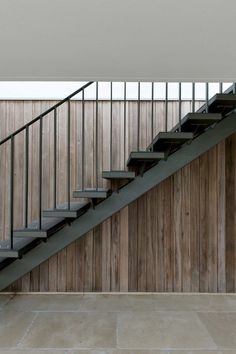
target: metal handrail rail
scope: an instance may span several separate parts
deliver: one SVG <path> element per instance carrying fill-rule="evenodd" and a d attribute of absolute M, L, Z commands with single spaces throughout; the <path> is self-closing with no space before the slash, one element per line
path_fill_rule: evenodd
<path fill-rule="evenodd" d="M 53 111 L 79 93 L 84 90 L 94 82 L 92 81 L 89 82 L 80 88 L 75 91 L 64 99 L 59 102 L 41 114 L 23 126 L 12 133 L 2 140 L 0 142 L 0 146 L 30 126 L 48 114 Z"/>

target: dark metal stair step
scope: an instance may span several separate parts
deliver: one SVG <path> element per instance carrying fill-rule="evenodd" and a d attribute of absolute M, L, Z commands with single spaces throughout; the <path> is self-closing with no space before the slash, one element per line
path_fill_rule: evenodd
<path fill-rule="evenodd" d="M 38 221 L 35 221 L 30 224 L 27 228 L 17 229 L 13 231 L 13 237 L 23 237 L 42 238 L 46 238 L 48 237 L 63 227 L 66 223 L 66 222 L 65 218 L 59 218 L 43 217 L 42 220 L 42 228 L 38 230 Z"/>
<path fill-rule="evenodd" d="M 184 132 L 191 132 L 195 134 L 199 134 L 203 132 L 206 128 L 214 124 L 219 122 L 222 118 L 222 115 L 219 113 L 188 113 L 181 121 L 181 131 Z M 179 129 L 179 124 L 178 124 L 171 130 L 174 131 L 178 129 Z"/>
<path fill-rule="evenodd" d="M 115 170 L 111 171 L 103 171 L 102 174 L 102 178 L 112 180 L 119 179 L 117 180 L 123 179 L 127 179 L 131 180 L 134 179 L 136 175 L 135 172 L 131 171 L 120 170 L 114 171 Z"/>
<path fill-rule="evenodd" d="M 90 203 L 86 202 L 82 203 L 75 202 L 71 202 L 70 205 L 70 209 L 68 209 L 68 203 L 65 203 L 58 205 L 56 209 L 52 208 L 44 210 L 43 212 L 43 216 L 46 217 L 54 217 L 73 218 L 77 218 L 86 212 L 89 207 L 90 207 Z"/>
<path fill-rule="evenodd" d="M 225 94 L 221 93 L 223 94 L 217 94 L 212 97 L 209 101 L 208 106 L 208 111 L 214 113 L 214 112 L 226 114 L 235 109 L 236 109 L 236 94 Z"/>
<path fill-rule="evenodd" d="M 33 238 L 27 237 L 23 237 L 25 238 L 17 238 L 13 239 L 13 249 L 10 248 L 10 241 L 8 240 L 4 240 L 0 241 L 0 269 L 9 263 L 9 258 L 17 258 L 19 257 L 26 252 L 34 247 L 34 246 L 40 241 Z"/>
<path fill-rule="evenodd" d="M 151 164 L 156 163 L 161 160 L 164 159 L 165 159 L 166 156 L 164 152 L 156 152 L 142 151 L 139 151 L 135 152 L 131 152 L 127 162 L 127 166 L 129 167 L 133 166 L 137 166 L 144 163 L 148 163 Z"/>
<path fill-rule="evenodd" d="M 153 141 L 148 147 L 147 150 L 149 150 L 153 149 L 154 153 L 156 151 L 166 151 L 169 149 L 174 150 L 182 145 L 188 141 L 192 140 L 194 136 L 193 133 L 189 132 L 159 132 L 158 134 Z"/>
<path fill-rule="evenodd" d="M 4 258 L 2 259 L 9 258 L 18 258 L 19 256 L 19 251 L 14 249 L 0 249 L 0 258 Z"/>
<path fill-rule="evenodd" d="M 108 197 L 111 193 L 111 191 L 110 189 L 100 188 L 88 188 L 81 190 L 77 190 L 73 192 L 73 197 L 76 198 L 81 198 L 98 199 L 104 199 Z"/>

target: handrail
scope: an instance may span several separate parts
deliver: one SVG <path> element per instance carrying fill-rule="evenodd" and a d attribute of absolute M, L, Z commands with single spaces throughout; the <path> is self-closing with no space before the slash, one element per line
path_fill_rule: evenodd
<path fill-rule="evenodd" d="M 84 90 L 94 82 L 92 81 L 89 82 L 65 98 L 35 118 L 14 132 L 7 136 L 7 137 L 0 141 L 0 146 L 30 126 L 45 116 L 49 113 L 53 111 L 64 103 L 68 101 L 73 97 L 79 93 Z"/>

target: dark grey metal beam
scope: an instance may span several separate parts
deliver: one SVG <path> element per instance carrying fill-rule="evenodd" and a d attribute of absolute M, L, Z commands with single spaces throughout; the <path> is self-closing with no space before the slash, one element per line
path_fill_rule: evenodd
<path fill-rule="evenodd" d="M 236 114 L 231 114 L 221 121 L 212 129 L 208 129 L 205 133 L 194 139 L 190 145 L 185 145 L 169 157 L 167 161 L 162 160 L 155 166 L 146 172 L 142 177 L 138 176 L 126 186 L 121 189 L 119 194 L 114 193 L 102 203 L 98 204 L 94 209 L 89 209 L 86 213 L 69 225 L 66 226 L 48 239 L 47 243 L 41 243 L 24 256 L 22 259 L 18 259 L 2 270 L 0 274 L 0 290 L 3 290 L 13 282 L 64 248 L 126 206 L 163 181 L 177 171 L 210 149 L 218 143 L 232 134 L 236 131 Z"/>

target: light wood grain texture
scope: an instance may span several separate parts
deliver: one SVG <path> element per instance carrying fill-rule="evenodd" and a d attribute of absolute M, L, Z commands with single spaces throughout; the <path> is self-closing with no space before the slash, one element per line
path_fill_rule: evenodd
<path fill-rule="evenodd" d="M 236 134 L 234 134 L 153 189 L 62 251 L 31 271 L 8 288 L 13 291 L 132 291 L 191 292 L 236 292 L 236 217 L 235 212 L 236 194 L 236 164 L 235 160 L 236 144 Z M 32 102 L 0 101 L 1 125 L 0 136 L 2 138 L 55 102 Z M 81 102 L 71 102 L 71 184 L 73 189 L 81 185 L 82 168 L 81 163 L 82 152 L 81 137 Z M 0 230 L 3 238 L 7 238 L 8 226 L 9 200 L 9 158 L 10 150 L 9 145 L 1 148 L 0 173 Z M 66 157 L 67 107 L 58 110 L 58 201 L 64 202 L 66 197 Z M 94 185 L 96 177 L 94 166 L 94 150 L 96 145 L 94 128 L 95 102 L 86 102 L 86 128 L 85 141 L 86 151 L 85 182 L 87 187 Z M 48 190 L 43 195 L 44 206 L 50 206 L 53 200 L 53 140 L 52 136 L 53 124 L 49 120 L 44 122 L 43 173 L 44 183 L 48 185 Z M 37 218 L 38 158 L 38 124 L 30 130 L 29 213 L 29 219 Z M 100 171 L 109 168 L 109 145 L 110 109 L 109 102 L 99 102 L 99 131 L 98 138 Z M 123 169 L 123 102 L 116 102 L 113 112 L 113 127 L 114 167 Z M 24 149 L 16 155 L 16 175 L 20 182 L 16 190 L 17 201 L 15 225 L 22 223 L 24 206 Z M 137 102 L 127 102 L 127 134 L 126 155 L 137 147 Z M 141 102 L 141 116 L 140 147 L 146 147 L 151 134 L 150 117 L 150 102 Z M 154 129 L 156 133 L 164 127 L 163 115 L 165 103 L 159 102 L 154 104 Z M 176 103 L 169 103 L 170 117 L 169 125 L 176 124 L 178 107 Z M 185 102 L 182 108 L 183 113 L 191 109 L 191 102 Z M 107 186 L 109 182 L 99 179 L 100 186 Z M 24 144 L 19 136 L 19 144 Z"/>

